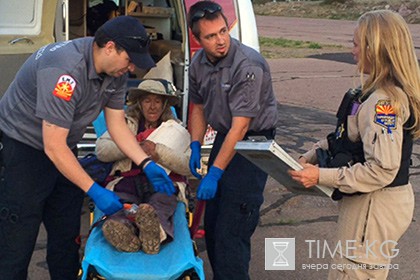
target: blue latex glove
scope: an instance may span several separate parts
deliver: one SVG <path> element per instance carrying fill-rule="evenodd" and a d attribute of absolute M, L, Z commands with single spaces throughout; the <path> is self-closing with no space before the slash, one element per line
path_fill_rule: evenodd
<path fill-rule="evenodd" d="M 154 188 L 157 192 L 166 193 L 170 196 L 171 195 L 175 194 L 175 189 L 171 180 L 163 169 L 156 164 L 155 162 L 151 161 L 151 162 L 147 164 L 145 168 L 143 170 L 149 180 L 152 184 Z"/>
<path fill-rule="evenodd" d="M 211 166 L 208 173 L 207 174 L 201 182 L 198 188 L 197 194 L 197 198 L 201 200 L 208 200 L 214 198 L 215 195 L 217 190 L 218 184 L 218 182 L 222 176 L 224 172 L 225 171 L 215 166 Z"/>
<path fill-rule="evenodd" d="M 191 151 L 191 155 L 189 163 L 190 170 L 193 175 L 199 179 L 203 178 L 202 177 L 197 171 L 197 169 L 201 169 L 201 145 L 199 141 L 192 141 L 190 145 Z"/>
<path fill-rule="evenodd" d="M 113 214 L 118 211 L 122 209 L 123 206 L 119 199 L 120 199 L 115 193 L 111 191 L 104 188 L 95 182 L 89 189 L 87 193 L 88 196 L 92 198 L 95 204 L 104 214 L 109 215 Z"/>

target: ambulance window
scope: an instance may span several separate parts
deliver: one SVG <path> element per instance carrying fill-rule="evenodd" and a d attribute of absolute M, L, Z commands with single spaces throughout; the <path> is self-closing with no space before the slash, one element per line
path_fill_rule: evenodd
<path fill-rule="evenodd" d="M 36 35 L 40 34 L 41 28 L 41 20 L 43 0 L 22 0 L 16 1 L 4 0 L 0 0 L 0 35 Z"/>
<path fill-rule="evenodd" d="M 103 0 L 89 0 L 89 4 L 88 6 L 90 7 L 100 4 L 104 2 Z M 121 6 L 120 1 L 121 0 L 110 0 L 113 1 L 117 6 Z"/>

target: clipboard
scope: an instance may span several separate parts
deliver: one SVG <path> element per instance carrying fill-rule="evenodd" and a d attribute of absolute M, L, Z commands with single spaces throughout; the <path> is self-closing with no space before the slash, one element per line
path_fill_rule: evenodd
<path fill-rule="evenodd" d="M 240 141 L 236 144 L 235 149 L 237 152 L 249 160 L 289 190 L 294 193 L 310 195 L 325 196 L 331 197 L 334 190 L 333 188 L 317 185 L 310 188 L 306 188 L 295 181 L 291 177 L 287 172 L 289 169 L 301 170 L 302 166 L 278 145 L 274 140 L 258 141 Z"/>

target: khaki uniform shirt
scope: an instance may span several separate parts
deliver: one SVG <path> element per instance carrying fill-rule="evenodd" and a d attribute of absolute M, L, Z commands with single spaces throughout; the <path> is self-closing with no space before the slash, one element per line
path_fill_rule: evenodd
<path fill-rule="evenodd" d="M 344 193 L 365 192 L 371 192 L 383 188 L 392 182 L 397 174 L 400 167 L 402 153 L 403 131 L 403 125 L 408 119 L 410 115 L 408 99 L 401 89 L 397 89 L 401 92 L 400 99 L 401 105 L 400 114 L 396 115 L 390 102 L 390 98 L 386 92 L 382 90 L 377 90 L 372 93 L 367 100 L 361 104 L 356 114 L 348 117 L 348 135 L 350 140 L 354 142 L 359 141 L 363 141 L 363 148 L 366 161 L 363 163 L 357 163 L 350 167 L 330 168 L 320 168 L 319 181 L 319 185 L 338 188 Z M 303 155 L 310 163 L 316 163 L 316 157 L 315 150 L 318 146 L 327 150 L 328 146 L 326 139 L 314 144 L 314 148 Z"/>

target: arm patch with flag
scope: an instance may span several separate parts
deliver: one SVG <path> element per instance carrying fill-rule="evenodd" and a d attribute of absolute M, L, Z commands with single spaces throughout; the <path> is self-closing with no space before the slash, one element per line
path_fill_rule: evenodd
<path fill-rule="evenodd" d="M 69 75 L 61 75 L 58 80 L 55 86 L 53 93 L 53 95 L 65 100 L 66 101 L 70 101 L 74 91 L 76 87 L 76 81 Z"/>

